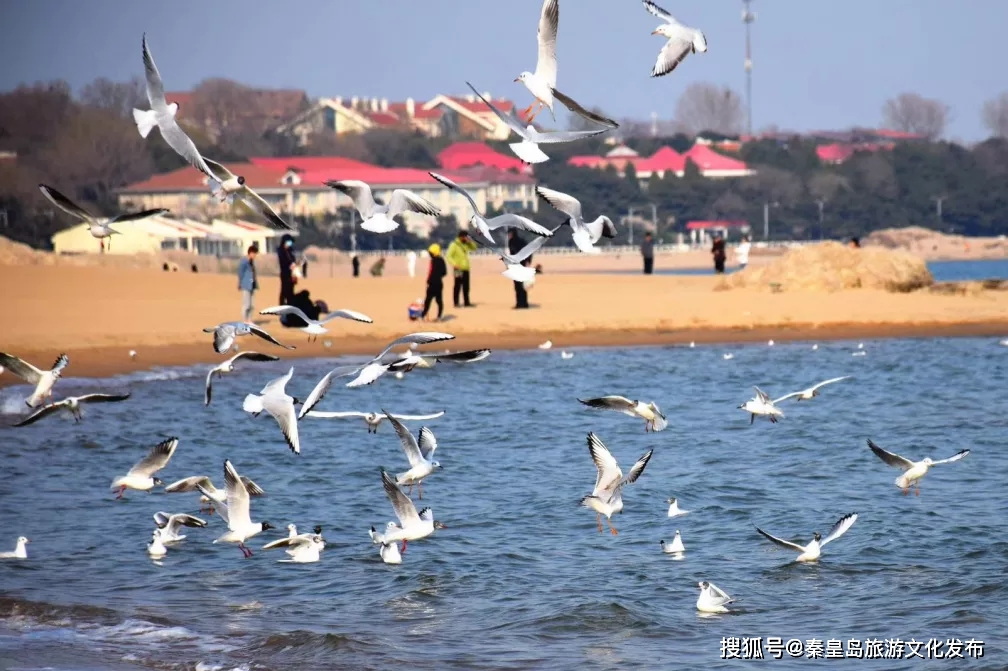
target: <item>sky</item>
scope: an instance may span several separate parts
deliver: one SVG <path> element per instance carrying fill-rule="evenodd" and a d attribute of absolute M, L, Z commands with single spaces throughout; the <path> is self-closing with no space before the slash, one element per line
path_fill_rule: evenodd
<path fill-rule="evenodd" d="M 100 75 L 120 81 L 142 74 L 141 36 L 145 31 L 167 90 L 187 90 L 208 77 L 225 77 L 258 87 L 299 88 L 311 95 L 426 100 L 438 93 L 468 94 L 466 83 L 526 106 L 533 98 L 514 77 L 536 66 L 536 28 L 542 0 L 174 0 L 166 3 L 129 0 L 0 0 L 0 23 L 5 29 L 0 45 L 0 91 L 36 81 L 64 79 L 76 90 Z M 983 140 L 982 104 L 1008 88 L 1003 67 L 1008 61 L 1008 2 L 1001 0 L 849 0 L 839 3 L 816 0 L 753 0 L 753 129 L 775 126 L 798 131 L 881 125 L 883 102 L 904 91 L 942 100 L 953 110 L 946 138 L 964 142 Z M 648 75 L 664 40 L 649 33 L 660 23 L 636 0 L 561 0 L 558 45 L 558 88 L 588 107 L 597 106 L 616 118 L 672 118 L 678 95 L 692 82 L 705 81 L 730 86 L 744 96 L 745 29 L 741 21 L 742 0 L 657 0 L 682 22 L 705 32 L 709 51 L 689 56 L 673 74 L 653 79 Z"/>

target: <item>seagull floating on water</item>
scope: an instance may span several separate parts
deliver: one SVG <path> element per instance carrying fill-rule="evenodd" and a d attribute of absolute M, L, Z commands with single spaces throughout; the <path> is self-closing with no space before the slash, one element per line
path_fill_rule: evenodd
<path fill-rule="evenodd" d="M 561 359 L 566 360 L 572 359 L 574 357 L 574 353 L 572 352 L 562 351 L 561 354 Z"/>
<path fill-rule="evenodd" d="M 776 401 L 771 400 L 769 396 L 757 387 L 754 387 L 756 391 L 756 397 L 737 407 L 751 414 L 750 423 L 751 425 L 757 416 L 765 416 L 773 423 L 777 423 L 779 417 L 784 418 L 784 412 L 775 406 Z"/>
<path fill-rule="evenodd" d="M 128 223 L 137 221 L 158 215 L 167 214 L 169 210 L 162 208 L 151 209 L 130 213 L 121 214 L 110 218 L 96 218 L 83 208 L 55 189 L 44 184 L 39 184 L 39 188 L 42 194 L 59 209 L 87 224 L 91 235 L 97 239 L 111 238 L 112 234 L 120 234 L 120 231 L 113 229 L 112 224 Z M 111 239 L 105 249 L 110 250 L 111 246 Z"/>
<path fill-rule="evenodd" d="M 52 389 L 69 363 L 69 357 L 65 354 L 60 354 L 50 370 L 44 371 L 11 354 L 0 352 L 0 365 L 29 384 L 35 385 L 35 389 L 25 402 L 31 408 L 36 408 L 44 397 L 52 398 Z"/>
<path fill-rule="evenodd" d="M 271 381 L 264 386 L 259 395 L 249 394 L 245 397 L 243 404 L 243 411 L 251 413 L 256 417 L 265 410 L 275 419 L 280 428 L 286 442 L 290 449 L 296 454 L 300 454 L 300 446 L 297 421 L 298 417 L 294 405 L 301 402 L 286 393 L 285 388 L 293 374 L 293 366 L 287 374 Z"/>
<path fill-rule="evenodd" d="M 148 555 L 156 559 L 164 557 L 167 553 L 167 548 L 162 537 L 162 533 L 161 529 L 155 529 L 152 535 L 152 541 L 147 546 Z"/>
<path fill-rule="evenodd" d="M 323 419 L 363 419 L 368 429 L 369 434 L 376 433 L 380 425 L 386 418 L 384 413 L 349 411 L 335 412 L 317 411 L 312 410 L 305 416 Z M 425 421 L 439 418 L 444 415 L 444 410 L 437 413 L 414 415 L 391 414 L 394 419 L 401 421 Z"/>
<path fill-rule="evenodd" d="M 681 538 L 680 530 L 676 530 L 674 538 L 671 543 L 667 543 L 663 540 L 659 541 L 664 553 L 669 554 L 680 554 L 685 552 L 685 548 Z"/>
<path fill-rule="evenodd" d="M 180 541 L 187 537 L 180 533 L 184 527 L 195 528 L 205 528 L 208 523 L 203 519 L 184 513 L 178 513 L 172 514 L 160 511 L 155 513 L 153 517 L 160 533 L 161 539 L 164 543 L 172 543 Z"/>
<path fill-rule="evenodd" d="M 394 512 L 399 520 L 399 526 L 390 521 L 383 533 L 378 533 L 375 528 L 371 526 L 370 535 L 375 544 L 387 544 L 402 541 L 401 553 L 405 552 L 408 541 L 415 541 L 425 538 L 430 535 L 437 529 L 442 529 L 446 526 L 433 518 L 433 510 L 429 507 L 425 507 L 418 514 L 415 506 L 408 496 L 399 488 L 386 471 L 382 470 L 381 474 L 384 491 L 392 504 Z"/>
<path fill-rule="evenodd" d="M 472 208 L 473 214 L 469 225 L 479 231 L 491 244 L 497 245 L 497 241 L 493 237 L 492 232 L 501 229 L 518 229 L 530 232 L 543 237 L 551 237 L 553 232 L 541 225 L 525 217 L 511 213 L 506 213 L 487 219 L 481 213 L 471 194 L 465 189 L 448 178 L 435 172 L 428 172 L 431 177 L 445 186 L 466 198 Z"/>
<path fill-rule="evenodd" d="M 303 563 L 311 563 L 319 561 L 321 551 L 327 546 L 321 534 L 321 526 L 316 526 L 313 534 L 297 534 L 294 525 L 289 525 L 290 533 L 288 537 L 273 541 L 263 546 L 263 550 L 278 548 L 286 548 L 286 554 L 291 558 L 280 562 Z"/>
<path fill-rule="evenodd" d="M 846 533 L 856 521 L 858 517 L 857 513 L 850 513 L 838 519 L 824 539 L 818 532 L 814 533 L 812 541 L 804 546 L 778 538 L 764 531 L 757 526 L 756 530 L 764 537 L 781 547 L 795 551 L 799 553 L 796 562 L 814 562 L 821 556 L 821 549 L 826 545 Z"/>
<path fill-rule="evenodd" d="M 705 581 L 701 581 L 698 583 L 700 590 L 700 594 L 696 604 L 697 611 L 708 613 L 728 613 L 727 605 L 735 602 L 729 595 L 712 583 Z"/>
<path fill-rule="evenodd" d="M 707 52 L 707 45 L 705 37 L 702 32 L 679 23 L 671 14 L 650 0 L 644 0 L 644 6 L 647 11 L 665 22 L 653 31 L 651 35 L 660 35 L 666 38 L 667 42 L 660 52 L 651 73 L 651 77 L 658 77 L 672 72 L 690 53 Z"/>
<path fill-rule="evenodd" d="M 233 372 L 235 363 L 240 360 L 245 360 L 259 362 L 267 362 L 280 360 L 277 356 L 250 351 L 243 351 L 236 354 L 210 369 L 207 375 L 205 383 L 205 406 L 209 405 L 211 401 L 212 391 L 212 380 L 215 374 L 219 378 L 225 374 Z"/>
<path fill-rule="evenodd" d="M 799 401 L 806 400 L 810 400 L 819 395 L 819 389 L 823 386 L 848 379 L 852 376 L 842 376 L 826 380 L 806 389 L 791 393 L 773 401 L 774 404 L 791 398 L 795 398 Z"/>
<path fill-rule="evenodd" d="M 406 212 L 412 212 L 437 217 L 441 214 L 438 208 L 412 191 L 404 189 L 393 189 L 386 205 L 379 205 L 375 202 L 370 185 L 360 180 L 343 180 L 341 181 L 326 181 L 325 185 L 350 197 L 362 218 L 361 228 L 372 233 L 389 233 L 400 226 L 393 218 Z"/>
<path fill-rule="evenodd" d="M 266 308 L 260 311 L 260 315 L 293 315 L 303 320 L 307 324 L 299 329 L 309 335 L 309 342 L 313 339 L 317 340 L 318 336 L 329 332 L 324 325 L 333 319 L 342 318 L 364 323 L 373 323 L 372 319 L 367 315 L 352 310 L 342 309 L 329 312 L 324 318 L 317 320 L 309 318 L 300 308 L 290 305 L 283 305 Z"/>
<path fill-rule="evenodd" d="M 0 552 L 0 559 L 27 559 L 27 553 L 26 546 L 31 542 L 26 536 L 21 536 L 17 538 L 15 550 L 11 551 Z"/>
<path fill-rule="evenodd" d="M 600 250 L 594 246 L 602 237 L 615 238 L 617 232 L 615 226 L 609 217 L 600 214 L 595 220 L 588 222 L 584 221 L 581 202 L 572 196 L 555 190 L 536 185 L 535 190 L 538 196 L 555 209 L 566 215 L 568 219 L 565 223 L 572 228 L 572 240 L 581 252 L 589 254 L 599 254 Z"/>
<path fill-rule="evenodd" d="M 154 474 L 165 467 L 171 458 L 178 445 L 179 439 L 175 437 L 171 437 L 154 446 L 145 457 L 131 468 L 127 474 L 114 480 L 111 485 L 111 490 L 118 490 L 117 499 L 121 499 L 127 489 L 149 492 L 154 486 L 163 484 Z"/>
<path fill-rule="evenodd" d="M 589 407 L 600 409 L 614 410 L 629 416 L 645 419 L 645 431 L 661 431 L 667 428 L 667 419 L 655 402 L 646 403 L 636 400 L 632 400 L 622 396 L 613 395 L 584 400 L 578 398 L 579 402 Z"/>
<path fill-rule="evenodd" d="M 43 406 L 13 426 L 18 427 L 23 427 L 34 423 L 48 416 L 63 410 L 67 411 L 73 418 L 75 423 L 79 422 L 82 418 L 80 407 L 82 403 L 94 403 L 117 402 L 126 400 L 130 397 L 130 393 L 118 394 L 93 393 L 80 396 L 71 396 Z"/>
<path fill-rule="evenodd" d="M 235 339 L 241 336 L 254 335 L 282 348 L 290 350 L 296 349 L 294 345 L 285 345 L 281 343 L 268 333 L 256 325 L 248 322 L 239 322 L 226 322 L 213 327 L 204 328 L 202 332 L 214 334 L 213 346 L 215 351 L 222 354 L 230 350 L 235 344 Z"/>
<path fill-rule="evenodd" d="M 179 480 L 164 487 L 164 493 L 181 493 L 197 491 L 201 492 L 200 502 L 202 512 L 203 504 L 207 504 L 207 512 L 211 515 L 214 511 L 214 504 L 221 504 L 226 503 L 226 491 L 216 488 L 208 476 L 192 476 Z M 240 476 L 250 496 L 260 496 L 265 495 L 265 491 L 248 477 Z"/>
<path fill-rule="evenodd" d="M 686 510 L 682 510 L 678 507 L 678 503 L 676 497 L 671 497 L 666 501 L 669 505 L 667 516 L 670 518 L 681 516 L 688 514 L 690 511 Z"/>
<path fill-rule="evenodd" d="M 605 514 L 612 535 L 618 535 L 611 522 L 611 515 L 623 512 L 622 488 L 626 485 L 635 482 L 643 472 L 653 454 L 653 448 L 644 454 L 630 469 L 625 478 L 618 464 L 602 441 L 593 433 L 589 433 L 587 439 L 588 449 L 598 472 L 596 481 L 592 494 L 584 497 L 580 504 L 597 512 L 597 522 L 599 534 L 603 532 L 601 516 Z"/>
<path fill-rule="evenodd" d="M 927 456 L 923 460 L 915 462 L 896 454 L 886 451 L 869 439 L 867 443 L 870 449 L 883 461 L 888 465 L 901 469 L 904 471 L 893 483 L 902 490 L 904 495 L 908 494 L 910 488 L 915 487 L 915 495 L 920 495 L 919 482 L 928 472 L 931 467 L 935 465 L 955 462 L 970 454 L 970 449 L 963 449 L 951 457 L 940 460 L 933 460 Z"/>
<path fill-rule="evenodd" d="M 269 225 L 276 229 L 285 230 L 293 230 L 292 226 L 276 213 L 272 206 L 248 185 L 244 176 L 236 176 L 227 167 L 208 158 L 203 159 L 216 176 L 209 179 L 209 185 L 212 193 L 219 202 L 231 205 L 236 197 L 252 210 L 260 214 Z"/>
<path fill-rule="evenodd" d="M 735 357 L 733 353 L 724 353 L 723 355 L 723 359 L 727 361 L 727 360 L 731 360 Z"/>
<path fill-rule="evenodd" d="M 216 543 L 237 543 L 246 558 L 252 557 L 252 551 L 245 546 L 245 541 L 265 530 L 275 528 L 267 521 L 252 523 L 250 515 L 250 503 L 249 494 L 241 478 L 229 460 L 224 460 L 224 473 L 226 497 L 226 503 L 219 504 L 216 511 L 228 526 L 229 531 L 212 542 Z M 197 485 L 202 494 L 209 499 L 213 499 L 213 494 Z"/>
<path fill-rule="evenodd" d="M 379 555 L 384 563 L 389 564 L 397 565 L 402 563 L 402 558 L 397 542 L 379 543 Z M 376 532 L 373 527 L 368 532 L 374 542 Z M 398 527 L 394 522 L 390 522 L 389 526 L 393 528 Z"/>

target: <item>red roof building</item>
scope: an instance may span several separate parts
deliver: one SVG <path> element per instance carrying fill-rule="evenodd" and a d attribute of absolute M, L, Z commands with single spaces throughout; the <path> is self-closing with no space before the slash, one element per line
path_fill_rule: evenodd
<path fill-rule="evenodd" d="M 451 145 L 437 155 L 438 164 L 445 170 L 455 170 L 475 166 L 484 166 L 502 170 L 530 174 L 532 166 L 527 166 L 518 158 L 500 153 L 495 151 L 485 143 L 477 142 L 460 142 Z"/>
<path fill-rule="evenodd" d="M 816 146 L 816 153 L 821 162 L 835 165 L 840 164 L 846 161 L 857 152 L 867 152 L 890 151 L 896 146 L 893 142 L 866 142 L 862 143 L 851 144 L 843 143 L 834 143 Z"/>
<path fill-rule="evenodd" d="M 645 180 L 654 175 L 662 177 L 669 173 L 681 177 L 685 174 L 686 159 L 691 160 L 704 177 L 715 178 L 740 177 L 749 175 L 754 173 L 744 162 L 716 152 L 706 145 L 697 143 L 684 154 L 680 154 L 670 147 L 666 146 L 660 148 L 651 157 L 641 157 L 633 150 L 625 146 L 616 147 L 604 156 L 575 156 L 570 158 L 568 164 L 572 166 L 605 169 L 612 166 L 622 177 L 625 173 L 627 164 L 633 164 L 638 179 Z"/>

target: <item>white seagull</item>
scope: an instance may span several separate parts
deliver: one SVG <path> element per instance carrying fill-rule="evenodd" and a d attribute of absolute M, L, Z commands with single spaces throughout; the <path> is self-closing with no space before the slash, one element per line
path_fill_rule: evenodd
<path fill-rule="evenodd" d="M 650 0 L 643 0 L 645 9 L 665 22 L 653 31 L 651 35 L 660 35 L 666 38 L 667 42 L 660 52 L 651 73 L 652 78 L 671 73 L 690 53 L 707 52 L 707 45 L 705 37 L 702 32 L 679 23 L 673 16 Z"/>
<path fill-rule="evenodd" d="M 25 402 L 31 408 L 36 408 L 44 397 L 52 398 L 52 390 L 54 385 L 58 381 L 69 362 L 67 354 L 60 354 L 50 370 L 43 371 L 15 356 L 0 351 L 0 366 L 4 367 L 16 376 L 28 383 L 35 385 L 35 389 Z"/>
<path fill-rule="evenodd" d="M 357 180 L 342 180 L 340 181 L 327 181 L 325 185 L 349 196 L 362 218 L 361 229 L 376 233 L 388 233 L 398 228 L 399 224 L 394 220 L 395 216 L 409 211 L 436 217 L 440 216 L 440 210 L 432 204 L 413 192 L 405 189 L 393 189 L 388 204 L 380 205 L 375 202 L 371 188 L 367 183 Z"/>
<path fill-rule="evenodd" d="M 405 552 L 408 541 L 415 541 L 425 538 L 430 535 L 437 529 L 442 529 L 446 526 L 433 518 L 433 512 L 431 508 L 425 507 L 418 513 L 414 504 L 406 494 L 402 492 L 386 471 L 381 471 L 383 487 L 387 496 L 391 502 L 399 524 L 389 521 L 384 533 L 379 533 L 375 528 L 371 526 L 370 535 L 374 543 L 383 545 L 402 541 L 401 553 Z"/>
<path fill-rule="evenodd" d="M 285 388 L 293 374 L 293 366 L 288 373 L 271 381 L 264 386 L 259 395 L 248 394 L 243 401 L 243 411 L 252 413 L 255 418 L 264 411 L 271 415 L 277 422 L 290 449 L 296 454 L 300 454 L 300 446 L 297 421 L 298 417 L 294 405 L 301 402 L 286 393 Z"/>
<path fill-rule="evenodd" d="M 240 336 L 253 335 L 285 349 L 291 350 L 295 349 L 295 345 L 283 345 L 267 332 L 256 325 L 248 322 L 240 322 L 236 321 L 222 323 L 216 326 L 202 329 L 206 333 L 213 333 L 214 337 L 213 343 L 214 349 L 217 353 L 225 353 L 235 346 L 235 339 Z"/>
<path fill-rule="evenodd" d="M 55 189 L 44 184 L 39 184 L 39 188 L 42 194 L 58 208 L 88 225 L 90 234 L 97 239 L 109 238 L 114 234 L 120 234 L 120 231 L 113 229 L 111 224 L 128 223 L 170 212 L 164 208 L 149 209 L 132 213 L 121 214 L 110 218 L 97 218 Z M 110 239 L 106 249 L 110 250 L 111 241 Z"/>
<path fill-rule="evenodd" d="M 616 234 L 616 228 L 612 221 L 606 215 L 601 215 L 591 222 L 586 222 L 583 217 L 581 204 L 579 200 L 570 195 L 537 185 L 535 191 L 545 202 L 568 217 L 565 223 L 571 227 L 573 241 L 581 252 L 589 254 L 597 254 L 601 251 L 594 246 L 602 237 L 615 238 Z"/>
<path fill-rule="evenodd" d="M 147 95 L 151 110 L 133 109 L 133 117 L 142 138 L 146 138 L 156 125 L 160 130 L 162 137 L 171 148 L 194 167 L 211 179 L 218 179 L 204 160 L 193 142 L 178 124 L 175 118 L 179 108 L 178 102 L 168 103 L 165 98 L 165 91 L 163 83 L 150 51 L 144 34 L 142 43 Z"/>
<path fill-rule="evenodd" d="M 548 340 L 536 346 L 541 350 L 547 350 L 552 348 L 553 344 L 551 340 Z"/>
<path fill-rule="evenodd" d="M 525 282 L 532 281 L 536 275 L 536 269 L 521 264 L 545 244 L 547 237 L 538 236 L 522 247 L 518 252 L 511 254 L 506 246 L 496 251 L 506 268 L 501 274 L 515 282 Z M 560 228 L 558 226 L 548 232 L 550 237 Z M 479 244 L 486 246 L 485 244 L 473 238 Z"/>
<path fill-rule="evenodd" d="M 396 372 L 400 380 L 402 372 L 410 372 L 416 368 L 427 369 L 433 368 L 437 363 L 446 362 L 461 364 L 478 362 L 490 356 L 491 349 L 483 349 L 469 350 L 452 352 L 448 351 L 436 354 L 421 355 L 412 350 L 401 355 L 389 365 L 389 371 Z"/>
<path fill-rule="evenodd" d="M 184 478 L 165 486 L 164 493 L 182 493 L 196 491 L 200 491 L 201 512 L 205 503 L 209 514 L 214 513 L 214 504 L 221 504 L 226 503 L 226 491 L 216 488 L 208 476 L 203 475 Z M 241 479 L 250 496 L 261 496 L 266 494 L 262 488 L 249 478 L 242 475 Z"/>
<path fill-rule="evenodd" d="M 587 439 L 588 449 L 598 472 L 596 481 L 592 494 L 584 497 L 580 504 L 597 512 L 597 521 L 599 533 L 603 531 L 601 516 L 605 514 L 612 535 L 617 535 L 617 531 L 611 523 L 611 516 L 623 511 L 622 489 L 625 485 L 634 483 L 643 472 L 653 453 L 653 448 L 645 453 L 630 469 L 625 478 L 618 464 L 602 441 L 593 433 L 589 433 Z"/>
<path fill-rule="evenodd" d="M 390 542 L 388 543 L 379 543 L 379 555 L 384 563 L 389 564 L 397 565 L 402 563 L 402 557 L 397 542 Z M 374 542 L 377 533 L 373 526 L 368 532 Z M 393 522 L 389 522 L 389 529 L 397 528 L 397 525 Z"/>
<path fill-rule="evenodd" d="M 473 211 L 473 215 L 470 221 L 470 226 L 475 228 L 492 244 L 497 244 L 491 232 L 496 230 L 513 228 L 527 231 L 543 237 L 551 237 L 553 232 L 539 224 L 527 218 L 511 213 L 506 213 L 487 219 L 483 216 L 471 194 L 465 189 L 446 177 L 434 172 L 427 173 L 434 179 L 450 189 L 464 196 L 469 203 Z"/>
<path fill-rule="evenodd" d="M 852 376 L 842 376 L 826 380 L 806 389 L 791 393 L 773 401 L 774 404 L 791 398 L 795 398 L 799 401 L 806 400 L 810 400 L 819 395 L 819 389 L 824 386 L 830 384 L 850 378 Z"/>
<path fill-rule="evenodd" d="M 263 550 L 278 548 L 286 548 L 286 554 L 291 558 L 280 562 L 303 563 L 311 563 L 319 561 L 321 551 L 325 548 L 326 544 L 321 534 L 321 527 L 316 525 L 314 534 L 297 534 L 293 524 L 288 526 L 290 533 L 288 537 L 273 541 L 263 546 Z"/>
<path fill-rule="evenodd" d="M 330 321 L 337 318 L 347 319 L 363 323 L 373 323 L 373 319 L 362 313 L 346 309 L 341 309 L 329 312 L 324 318 L 318 320 L 310 319 L 300 308 L 290 305 L 283 305 L 266 308 L 259 312 L 263 315 L 293 315 L 303 320 L 307 325 L 299 329 L 309 335 L 309 341 L 329 332 L 324 325 Z"/>
<path fill-rule="evenodd" d="M 923 460 L 915 462 L 906 458 L 884 450 L 869 439 L 867 443 L 870 449 L 883 461 L 890 466 L 902 469 L 904 472 L 896 479 L 894 484 L 902 490 L 904 495 L 908 494 L 910 488 L 915 487 L 915 495 L 919 495 L 919 482 L 928 472 L 931 467 L 935 465 L 956 462 L 971 453 L 969 449 L 962 450 L 951 457 L 940 460 L 933 460 L 927 456 Z"/>
<path fill-rule="evenodd" d="M 676 530 L 673 541 L 671 543 L 667 543 L 663 540 L 659 541 L 664 553 L 669 554 L 680 554 L 685 552 L 685 548 L 681 538 L 680 530 Z"/>
<path fill-rule="evenodd" d="M 735 357 L 733 353 L 724 353 L 723 356 L 723 360 L 731 360 Z"/>
<path fill-rule="evenodd" d="M 525 125 L 512 115 L 506 114 L 481 95 L 472 84 L 466 82 L 473 92 L 496 116 L 508 126 L 510 130 L 520 137 L 522 141 L 509 144 L 510 149 L 523 161 L 528 164 L 542 163 L 550 158 L 539 148 L 538 144 L 551 144 L 566 143 L 595 136 L 607 132 L 612 126 L 589 130 L 575 131 L 539 131 L 529 123 Z"/>
<path fill-rule="evenodd" d="M 250 516 L 250 503 L 249 494 L 241 478 L 229 460 L 224 460 L 224 472 L 226 496 L 226 503 L 217 506 L 217 512 L 228 526 L 229 531 L 214 541 L 214 543 L 224 542 L 237 544 L 246 558 L 252 556 L 252 552 L 245 546 L 244 542 L 262 531 L 274 528 L 268 521 L 253 523 Z M 198 485 L 197 488 L 208 498 L 213 498 L 213 494 Z"/>
<path fill-rule="evenodd" d="M 725 607 L 735 601 L 729 595 L 712 583 L 705 581 L 701 581 L 698 583 L 700 590 L 700 594 L 696 604 L 697 611 L 708 613 L 726 613 L 730 611 Z"/>
<path fill-rule="evenodd" d="M 63 410 L 69 412 L 75 422 L 79 422 L 82 418 L 80 407 L 81 403 L 92 403 L 115 402 L 126 400 L 130 397 L 130 393 L 120 394 L 93 393 L 80 396 L 71 396 L 43 406 L 13 426 L 22 427 L 32 424 L 45 417 Z"/>
<path fill-rule="evenodd" d="M 27 537 L 21 536 L 17 538 L 15 550 L 0 552 L 0 559 L 27 559 L 27 554 L 26 545 L 30 543 L 30 541 Z"/>
<path fill-rule="evenodd" d="M 230 373 L 234 371 L 235 361 L 244 360 L 260 362 L 278 361 L 279 357 L 272 355 L 264 354 L 252 351 L 242 351 L 211 368 L 208 373 L 205 382 L 205 405 L 207 406 L 211 403 L 212 389 L 212 380 L 215 375 L 219 378 L 226 373 Z"/>
<path fill-rule="evenodd" d="M 115 479 L 111 485 L 111 490 L 118 490 L 117 500 L 122 498 L 127 489 L 149 492 L 154 486 L 164 484 L 153 475 L 165 467 L 176 450 L 179 440 L 175 437 L 171 437 L 154 446 L 145 457 L 131 468 L 126 475 Z"/>
<path fill-rule="evenodd" d="M 380 425 L 386 418 L 385 414 L 374 412 L 347 411 L 335 412 L 318 411 L 312 410 L 305 416 L 323 419 L 363 419 L 367 427 L 369 434 L 376 433 Z M 444 415 L 444 410 L 436 413 L 415 415 L 391 414 L 394 419 L 401 421 L 423 421 L 437 419 Z"/>
<path fill-rule="evenodd" d="M 589 407 L 600 409 L 613 410 L 629 416 L 645 419 L 645 431 L 661 431 L 667 428 L 667 419 L 655 402 L 646 403 L 636 400 L 632 400 L 622 396 L 610 395 L 596 398 L 585 399 L 578 399 L 579 402 Z"/>
<path fill-rule="evenodd" d="M 757 387 L 754 387 L 757 395 L 737 408 L 742 409 L 751 414 L 750 423 L 751 425 L 757 416 L 765 416 L 773 423 L 777 422 L 779 417 L 784 417 L 783 411 L 776 407 L 775 402 L 764 392 Z"/>
<path fill-rule="evenodd" d="M 231 205 L 236 197 L 242 201 L 248 207 L 262 216 L 266 222 L 276 229 L 289 230 L 294 230 L 283 218 L 279 216 L 266 200 L 249 187 L 244 176 L 236 176 L 227 167 L 208 158 L 204 158 L 205 162 L 216 175 L 208 180 L 211 191 L 219 202 Z"/>
<path fill-rule="evenodd" d="M 418 498 L 422 500 L 422 480 L 436 471 L 443 468 L 438 462 L 432 459 L 433 454 L 437 447 L 437 442 L 433 432 L 425 426 L 420 429 L 418 438 L 414 438 L 407 427 L 392 415 L 382 410 L 393 426 L 401 442 L 403 449 L 410 464 L 410 468 L 404 472 L 396 474 L 396 485 L 408 485 L 411 491 L 414 484 L 418 485 Z"/>
<path fill-rule="evenodd" d="M 824 539 L 817 531 L 813 534 L 813 539 L 805 546 L 778 538 L 764 531 L 757 526 L 756 530 L 763 536 L 779 546 L 795 551 L 800 553 L 795 562 L 814 562 L 821 556 L 821 549 L 827 544 L 843 535 L 856 521 L 858 517 L 857 513 L 850 513 L 839 518 Z"/>
<path fill-rule="evenodd" d="M 561 359 L 566 360 L 572 359 L 574 357 L 574 353 L 572 352 L 562 351 L 561 354 Z"/>
<path fill-rule="evenodd" d="M 203 519 L 184 513 L 171 514 L 163 511 L 155 512 L 153 517 L 158 528 L 161 533 L 161 538 L 164 543 L 172 543 L 180 541 L 186 538 L 185 534 L 180 533 L 184 527 L 195 528 L 205 528 L 208 523 Z"/>
<path fill-rule="evenodd" d="M 152 535 L 152 541 L 147 546 L 148 554 L 153 558 L 158 559 L 164 557 L 167 553 L 167 548 L 162 537 L 162 533 L 161 529 L 155 529 Z"/>
<path fill-rule="evenodd" d="M 675 497 L 671 497 L 666 501 L 669 505 L 667 516 L 671 518 L 682 516 L 687 514 L 691 511 L 685 510 L 681 510 L 678 506 L 678 502 Z"/>

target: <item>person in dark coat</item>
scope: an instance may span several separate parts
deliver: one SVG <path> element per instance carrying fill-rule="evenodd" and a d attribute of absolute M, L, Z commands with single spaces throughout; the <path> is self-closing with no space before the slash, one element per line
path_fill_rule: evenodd
<path fill-rule="evenodd" d="M 360 258 L 355 254 L 352 258 L 352 271 L 353 277 L 359 277 L 360 271 Z"/>
<path fill-rule="evenodd" d="M 516 300 L 515 309 L 529 309 L 527 292 L 523 282 L 514 281 L 514 285 Z M 526 244 L 522 237 L 513 229 L 509 229 L 507 234 L 508 238 L 508 252 L 513 255 L 519 252 Z M 531 264 L 532 257 L 530 256 L 522 261 L 520 265 L 527 266 Z"/>
<path fill-rule="evenodd" d="M 439 243 L 433 243 L 428 249 L 430 256 L 430 265 L 427 280 L 427 287 L 423 310 L 422 319 L 426 319 L 431 306 L 432 301 L 436 301 L 438 309 L 437 320 L 441 319 L 443 315 L 443 280 L 447 273 L 446 260 L 442 257 Z"/>
<path fill-rule="evenodd" d="M 640 249 L 643 259 L 643 272 L 648 275 L 653 273 L 654 259 L 654 244 L 651 232 L 646 232 Z"/>
<path fill-rule="evenodd" d="M 284 305 L 292 304 L 294 296 L 294 286 L 297 282 L 293 272 L 296 266 L 296 260 L 294 248 L 294 238 L 289 234 L 283 234 L 280 245 L 277 251 L 278 256 L 279 274 L 281 286 L 279 304 Z"/>
<path fill-rule="evenodd" d="M 711 252 L 713 256 L 715 272 L 719 274 L 724 273 L 726 257 L 725 244 L 724 238 L 719 233 L 715 235 L 712 246 Z"/>

